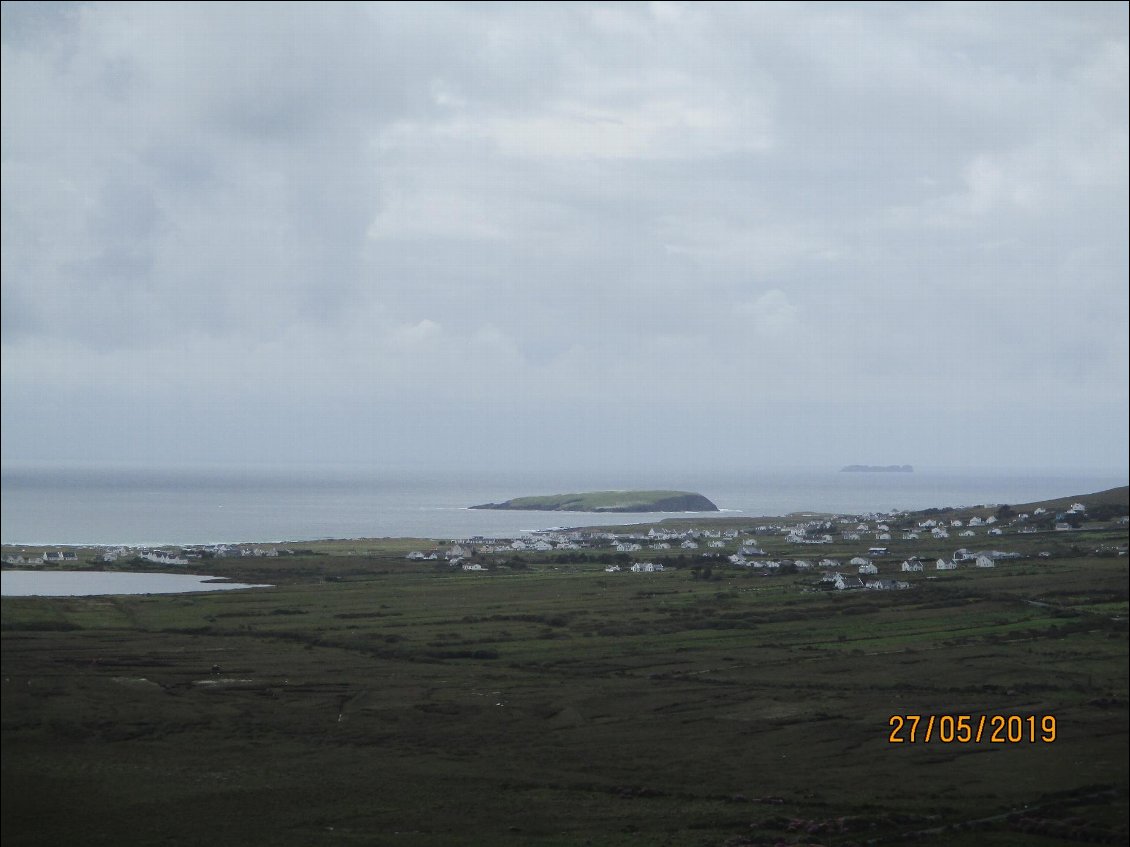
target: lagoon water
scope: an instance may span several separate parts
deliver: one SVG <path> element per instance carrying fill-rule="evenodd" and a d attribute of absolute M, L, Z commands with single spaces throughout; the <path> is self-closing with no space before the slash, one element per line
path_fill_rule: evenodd
<path fill-rule="evenodd" d="M 271 587 L 267 586 L 227 582 L 215 582 L 213 577 L 195 574 L 177 574 L 142 572 L 44 571 L 6 570 L 0 573 L 0 596 L 11 597 L 45 596 L 49 597 L 153 594 L 166 594 Z"/>
<path fill-rule="evenodd" d="M 666 474 L 408 474 L 349 468 L 257 469 L 154 469 L 37 467 L 24 465 L 2 469 L 2 543 L 38 545 L 120 544 L 143 545 L 378 537 L 462 538 L 472 536 L 504 536 L 555 526 L 638 523 L 640 515 L 522 512 L 469 510 L 467 506 L 525 495 L 626 488 L 674 488 L 701 492 L 730 515 L 768 516 L 806 510 L 855 514 L 896 509 L 1023 502 L 1088 493 L 1126 484 L 1126 471 L 1037 472 L 1022 473 L 918 468 L 915 473 L 843 473 L 835 469 Z M 651 514 L 649 520 L 671 515 Z"/>

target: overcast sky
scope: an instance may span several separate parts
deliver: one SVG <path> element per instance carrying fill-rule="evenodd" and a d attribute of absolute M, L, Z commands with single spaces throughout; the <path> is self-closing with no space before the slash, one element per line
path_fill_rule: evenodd
<path fill-rule="evenodd" d="M 1126 469 L 1128 420 L 1128 4 L 392 4 L 51 4 L 3 3 L 2 180 L 3 462 L 348 463 L 406 468 L 703 468 L 908 463 L 924 466 Z"/>

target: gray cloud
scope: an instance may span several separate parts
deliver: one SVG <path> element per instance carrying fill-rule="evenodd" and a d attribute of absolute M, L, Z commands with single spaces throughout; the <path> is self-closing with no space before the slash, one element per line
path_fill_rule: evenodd
<path fill-rule="evenodd" d="M 837 464 L 865 456 L 937 464 L 1127 466 L 1127 11 L 1117 4 L 819 6 L 656 3 L 624 5 L 3 4 L 3 448 L 5 461 L 50 458 L 391 462 L 472 466 L 481 463 Z M 58 409 L 49 426 L 27 421 L 27 408 Z"/>

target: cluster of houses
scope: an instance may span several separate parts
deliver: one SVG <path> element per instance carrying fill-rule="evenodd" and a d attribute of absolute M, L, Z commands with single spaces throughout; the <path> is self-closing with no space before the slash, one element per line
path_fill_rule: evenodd
<path fill-rule="evenodd" d="M 818 564 L 824 570 L 819 587 L 839 590 L 859 589 L 882 590 L 894 590 L 910 588 L 912 583 L 896 580 L 874 579 L 865 582 L 862 577 L 878 575 L 879 566 L 868 557 L 858 556 L 851 559 L 847 565 L 857 567 L 858 576 L 846 575 L 839 570 L 841 566 L 836 560 L 824 559 Z M 983 568 L 995 568 L 998 561 L 1021 558 L 1019 553 L 993 550 L 977 552 L 963 548 L 956 551 L 950 559 L 937 559 L 932 567 L 938 571 L 955 570 L 961 565 Z M 916 556 L 912 556 L 901 562 L 899 569 L 901 573 L 920 573 L 928 570 L 928 563 Z"/>
<path fill-rule="evenodd" d="M 666 569 L 663 564 L 650 562 L 635 562 L 627 569 L 634 573 L 645 573 L 662 572 Z M 624 569 L 618 564 L 613 564 L 604 568 L 604 572 L 611 573 L 619 572 Z"/>
<path fill-rule="evenodd" d="M 918 529 L 927 530 L 934 539 L 945 539 L 950 537 L 951 531 L 956 531 L 960 537 L 974 537 L 977 533 L 976 527 L 988 526 L 987 534 L 991 536 L 999 536 L 1003 534 L 1003 529 L 991 525 L 997 523 L 997 519 L 994 515 L 984 519 L 974 516 L 965 521 L 958 519 L 953 519 L 947 522 L 941 522 L 931 519 L 918 523 Z M 907 533 L 905 537 L 918 537 L 918 533 Z"/>
<path fill-rule="evenodd" d="M 36 566 L 47 564 L 74 564 L 78 562 L 77 554 L 72 551 L 45 551 L 41 554 L 31 553 L 13 553 L 4 557 L 4 563 L 14 565 Z"/>
<path fill-rule="evenodd" d="M 507 540 L 476 538 L 454 543 L 446 550 L 412 551 L 405 557 L 411 561 L 442 561 L 466 571 L 484 571 L 485 567 L 471 558 L 481 553 L 546 552 L 586 548 L 628 553 L 642 551 L 649 540 L 649 546 L 666 545 L 660 549 L 671 549 L 671 541 L 677 541 L 680 549 L 699 549 L 698 541 L 706 540 L 706 545 L 736 543 L 739 549 L 725 559 L 729 564 L 768 573 L 778 572 L 797 573 L 813 570 L 823 571 L 822 585 L 839 588 L 860 587 L 876 590 L 893 590 L 909 587 L 909 583 L 877 578 L 880 570 L 875 560 L 891 555 L 888 546 L 870 546 L 865 555 L 854 556 L 847 564 L 861 577 L 877 577 L 866 583 L 856 577 L 845 577 L 837 583 L 844 566 L 836 559 L 824 558 L 816 562 L 805 559 L 771 559 L 754 538 L 740 538 L 737 531 L 691 531 L 675 533 L 652 529 L 644 539 L 639 536 L 584 532 L 535 534 L 524 538 Z M 976 552 L 961 547 L 948 559 L 938 559 L 932 566 L 937 571 L 955 570 L 961 565 L 992 569 L 1000 559 L 1018 558 L 1019 554 L 993 550 Z M 604 568 L 609 574 L 626 570 L 638 573 L 661 572 L 664 565 L 648 561 L 639 561 L 632 564 L 610 564 Z M 928 564 L 915 555 L 901 562 L 900 573 L 918 573 L 928 569 Z M 754 532 L 762 532 L 769 528 L 759 527 Z"/>
<path fill-rule="evenodd" d="M 112 562 L 120 558 L 138 557 L 145 561 L 165 565 L 184 565 L 192 561 L 207 558 L 277 558 L 281 553 L 294 554 L 291 550 L 281 550 L 271 547 L 265 547 L 223 544 L 183 548 L 176 550 L 140 548 L 142 549 L 119 548 L 102 552 L 102 561 Z"/>
<path fill-rule="evenodd" d="M 954 533 L 959 537 L 973 537 L 982 534 L 996 538 L 1005 534 L 1004 524 L 995 514 L 984 517 L 975 515 L 965 518 L 936 519 L 931 518 L 917 522 L 916 525 L 895 527 L 899 513 L 864 515 L 862 519 L 844 518 L 837 519 L 843 528 L 841 538 L 846 541 L 858 541 L 870 536 L 878 540 L 890 540 L 897 531 L 903 541 L 919 540 L 925 532 L 934 540 L 947 539 Z M 1017 514 L 1006 524 L 1017 532 L 1026 534 L 1039 532 L 1039 526 L 1051 519 L 1046 508 L 1038 507 L 1031 512 Z M 1085 515 L 1087 508 L 1083 502 L 1072 503 L 1064 512 L 1055 514 L 1053 525 L 1055 531 L 1068 531 L 1074 529 L 1071 517 Z M 788 540 L 799 543 L 827 543 L 828 536 L 815 537 L 810 524 L 788 529 Z"/>
<path fill-rule="evenodd" d="M 700 549 L 704 543 L 708 550 L 703 556 L 712 557 L 711 548 L 737 545 L 737 551 L 724 558 L 729 564 L 758 571 L 764 574 L 822 572 L 818 587 L 835 590 L 905 590 L 913 585 L 904 579 L 880 578 L 880 560 L 890 561 L 891 547 L 876 545 L 846 562 L 852 573 L 837 559 L 771 559 L 756 539 L 756 535 L 783 531 L 790 543 L 800 538 L 800 543 L 826 543 L 821 535 L 814 538 L 809 532 L 826 529 L 826 522 L 815 522 L 786 528 L 760 526 L 744 534 L 734 531 L 691 530 L 679 532 L 650 529 L 646 536 L 586 531 L 536 533 L 520 539 L 506 540 L 476 538 L 455 543 L 446 550 L 412 551 L 406 557 L 414 561 L 444 561 L 465 571 L 485 571 L 481 563 L 470 559 L 480 553 L 545 552 L 582 549 L 612 550 L 618 553 L 634 553 L 646 549 Z M 974 551 L 961 547 L 949 558 L 940 558 L 931 564 L 917 556 L 910 556 L 897 565 L 897 573 L 909 575 L 929 570 L 950 571 L 959 567 L 994 568 L 998 561 L 1019 558 L 1021 554 L 994 550 Z M 656 573 L 664 570 L 663 564 L 650 561 L 607 564 L 605 572 Z M 970 521 L 974 527 L 988 525 L 996 520 L 975 518 Z M 920 529 L 933 531 L 939 525 L 933 520 L 920 523 Z M 880 533 L 889 527 L 879 520 L 874 527 Z M 884 565 L 884 569 L 895 567 L 892 563 Z"/>
<path fill-rule="evenodd" d="M 823 575 L 819 584 L 820 588 L 840 591 L 849 590 L 905 590 L 913 587 L 910 582 L 886 579 L 876 579 L 865 581 L 859 576 L 844 575 L 838 572 L 828 572 Z"/>
<path fill-rule="evenodd" d="M 493 546 L 476 547 L 464 542 L 455 544 L 442 554 L 437 550 L 432 550 L 427 553 L 418 550 L 408 553 L 405 558 L 411 561 L 437 561 L 444 560 L 453 567 L 462 566 L 462 570 L 473 571 L 480 571 L 485 570 L 481 565 L 468 561 L 476 552 L 489 552 L 501 552 Z M 546 546 L 544 550 L 551 550 L 553 546 Z M 509 547 L 502 548 L 509 551 Z"/>
<path fill-rule="evenodd" d="M 219 544 L 169 549 L 119 546 L 100 548 L 96 556 L 99 562 L 107 564 L 136 559 L 159 565 L 187 565 L 192 561 L 207 558 L 276 557 L 281 553 L 292 554 L 291 550 L 280 550 L 276 548 L 253 546 Z M 5 564 L 30 566 L 70 564 L 77 565 L 79 561 L 77 552 L 70 550 L 60 551 L 56 550 L 39 553 L 25 552 L 8 554 L 4 558 Z"/>

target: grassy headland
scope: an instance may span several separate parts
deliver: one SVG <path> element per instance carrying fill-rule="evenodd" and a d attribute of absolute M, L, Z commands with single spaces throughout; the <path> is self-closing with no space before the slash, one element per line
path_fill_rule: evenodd
<path fill-rule="evenodd" d="M 469 508 L 480 509 L 593 512 L 708 512 L 719 511 L 717 506 L 703 495 L 692 492 L 665 490 L 627 490 L 623 491 L 602 491 L 556 495 L 519 497 L 504 502 L 475 505 Z"/>

